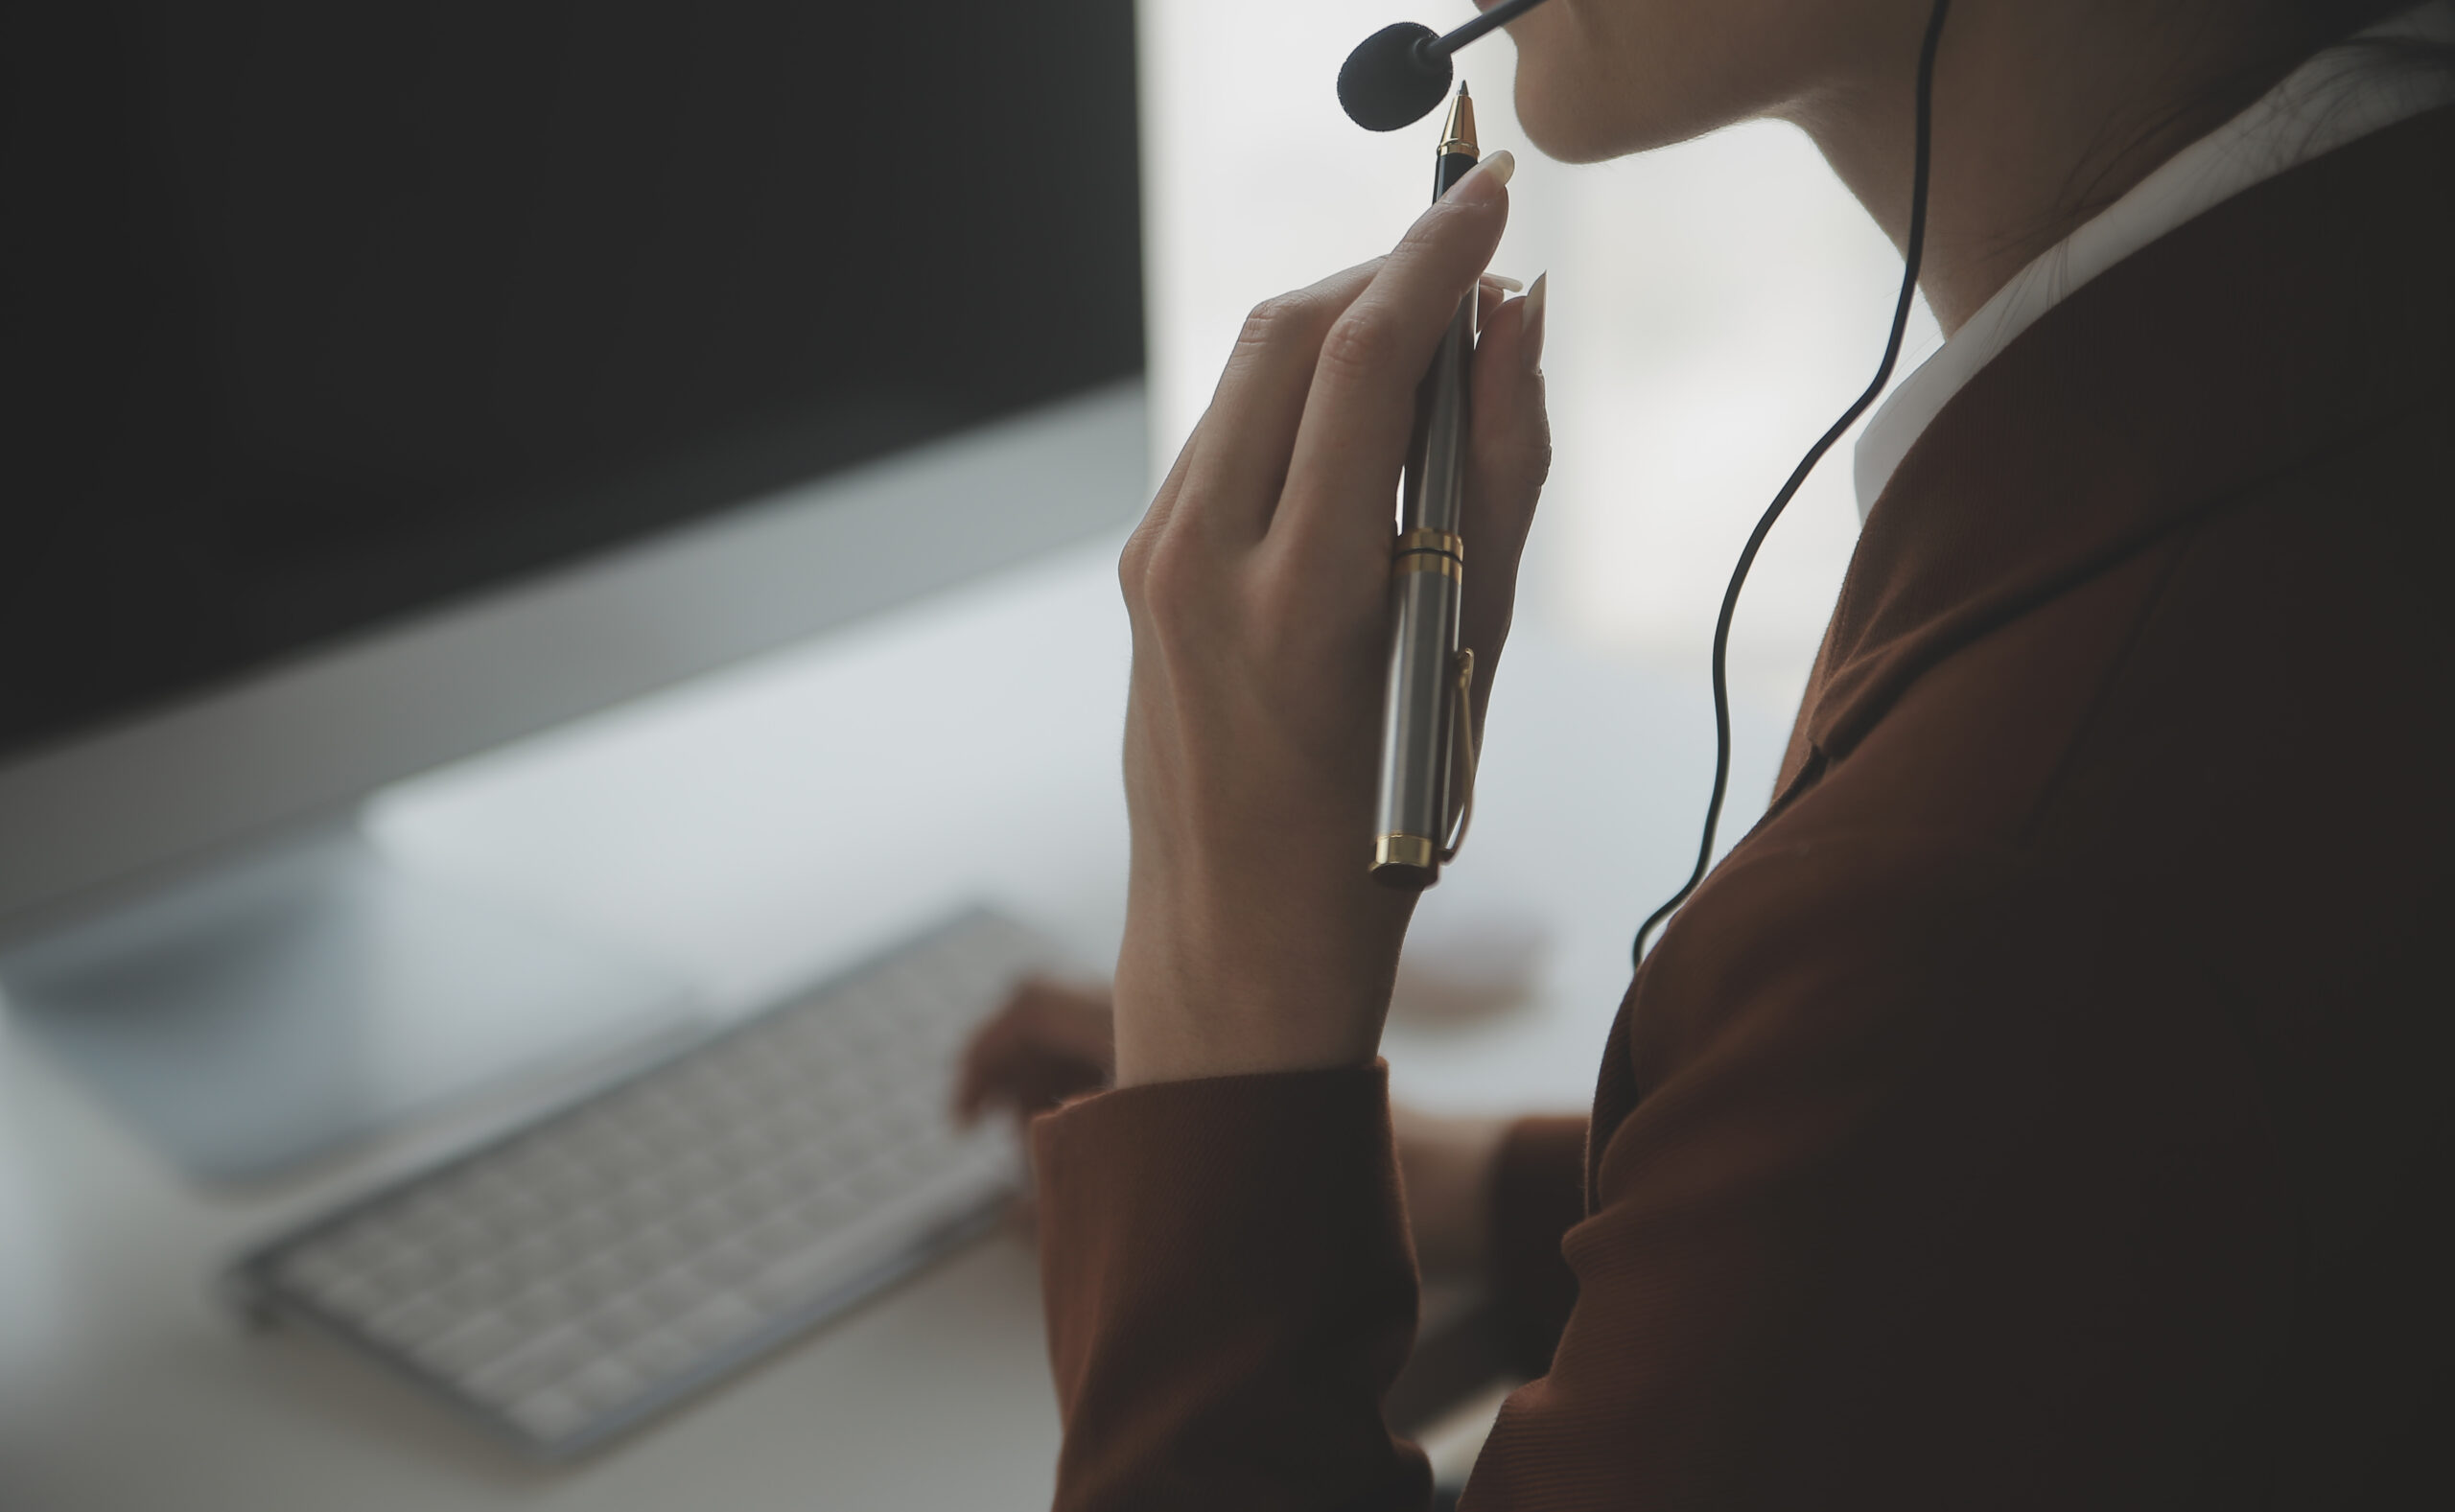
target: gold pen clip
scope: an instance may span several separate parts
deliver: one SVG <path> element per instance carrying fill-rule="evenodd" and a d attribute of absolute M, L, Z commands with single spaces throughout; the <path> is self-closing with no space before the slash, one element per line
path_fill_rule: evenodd
<path fill-rule="evenodd" d="M 1466 835 L 1471 821 L 1478 756 L 1472 732 L 1471 698 L 1476 656 L 1471 648 L 1461 648 L 1456 653 L 1457 686 L 1454 756 L 1461 774 L 1454 832 L 1439 856 L 1443 866 L 1455 860 Z"/>

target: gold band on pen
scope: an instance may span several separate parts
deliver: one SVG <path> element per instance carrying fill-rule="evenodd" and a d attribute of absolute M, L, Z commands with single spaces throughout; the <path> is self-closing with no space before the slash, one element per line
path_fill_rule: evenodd
<path fill-rule="evenodd" d="M 1436 844 L 1428 838 L 1401 833 L 1380 835 L 1375 842 L 1373 865 L 1375 869 L 1391 866 L 1429 869 L 1433 864 L 1437 849 Z"/>
<path fill-rule="evenodd" d="M 1433 527 L 1418 527 L 1402 532 L 1395 540 L 1391 569 L 1392 577 L 1422 571 L 1439 572 L 1462 584 L 1462 561 L 1464 543 L 1457 533 Z"/>

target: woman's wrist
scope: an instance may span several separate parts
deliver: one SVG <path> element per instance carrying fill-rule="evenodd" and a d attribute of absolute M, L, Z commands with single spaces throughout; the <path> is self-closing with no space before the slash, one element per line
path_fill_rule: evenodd
<path fill-rule="evenodd" d="M 1369 1064 L 1376 1055 L 1394 973 L 1394 930 L 1360 929 L 1338 951 L 1251 947 L 1226 961 L 1186 948 L 1188 932 L 1167 932 L 1153 948 L 1137 951 L 1131 930 L 1115 979 L 1117 1084 L 1123 1086 L 1227 1076 L 1333 1069 Z M 1355 946 L 1386 932 L 1391 936 L 1389 965 L 1354 960 Z"/>
<path fill-rule="evenodd" d="M 1327 1070 L 1367 1065 L 1374 1059 L 1375 1047 L 1355 1035 L 1290 1033 L 1282 1023 L 1258 1022 L 1254 1032 L 1241 1032 L 1233 1015 L 1211 1015 L 1195 1024 L 1174 1016 L 1167 1022 L 1128 1027 L 1134 1020 L 1120 1014 L 1116 1085 L 1123 1087 L 1232 1076 Z"/>

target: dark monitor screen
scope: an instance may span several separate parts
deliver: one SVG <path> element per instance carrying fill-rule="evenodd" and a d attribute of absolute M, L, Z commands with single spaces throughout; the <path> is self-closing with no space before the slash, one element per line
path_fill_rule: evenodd
<path fill-rule="evenodd" d="M 102 0 L 13 8 L 0 26 L 7 119 L 0 144 L 0 757 L 415 612 L 813 477 L 1140 371 L 1142 341 L 1133 0 Z"/>

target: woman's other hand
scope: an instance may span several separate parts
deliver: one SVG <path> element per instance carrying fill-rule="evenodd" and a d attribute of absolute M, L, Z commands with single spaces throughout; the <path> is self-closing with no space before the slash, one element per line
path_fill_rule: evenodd
<path fill-rule="evenodd" d="M 1120 573 L 1135 644 L 1124 756 L 1133 849 L 1127 929 L 1116 976 L 1116 1070 L 1120 1083 L 1367 1064 L 1375 1054 L 1414 894 L 1377 887 L 1368 875 L 1388 637 L 1388 580 L 1396 491 L 1411 434 L 1417 386 L 1460 299 L 1474 291 L 1506 223 L 1508 157 L 1496 152 L 1423 216 L 1390 256 L 1264 304 L 1248 319 L 1211 404 L 1123 554 Z M 1540 299 L 1489 300 L 1474 365 L 1466 500 L 1463 642 L 1477 652 L 1476 721 L 1508 627 L 1517 562 L 1550 456 L 1540 375 Z"/>
<path fill-rule="evenodd" d="M 963 1123 L 1003 1111 L 1024 1121 L 1075 1097 L 1110 1086 L 1113 1077 L 1114 1044 L 1111 996 L 1100 989 L 1033 980 L 1018 986 L 1000 1010 L 976 1029 L 960 1060 L 953 1109 Z M 1494 1163 L 1508 1125 L 1506 1119 L 1436 1116 L 1395 1105 L 1391 1114 L 1415 1251 L 1425 1275 L 1442 1278 L 1480 1277 L 1486 1260 Z"/>
<path fill-rule="evenodd" d="M 959 1062 L 953 1103 L 955 1116 L 967 1125 L 991 1112 L 1006 1111 L 1022 1121 L 1053 1109 L 1068 1099 L 1108 1087 L 1114 1076 L 1114 1040 L 1111 995 L 1104 989 L 1030 979 L 1017 987 L 999 1011 L 976 1028 Z"/>

